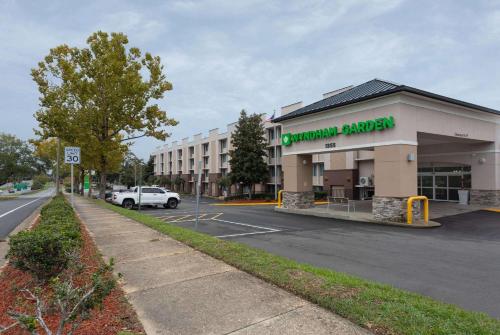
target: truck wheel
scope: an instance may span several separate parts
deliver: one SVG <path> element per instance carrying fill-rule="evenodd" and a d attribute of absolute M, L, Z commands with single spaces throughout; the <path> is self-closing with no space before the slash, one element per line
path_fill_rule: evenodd
<path fill-rule="evenodd" d="M 177 208 L 178 203 L 177 199 L 173 198 L 169 198 L 171 199 L 168 199 L 168 201 L 166 205 L 164 205 L 165 208 L 169 208 L 173 209 Z"/>
<path fill-rule="evenodd" d="M 132 209 L 134 205 L 134 201 L 131 199 L 125 199 L 122 203 L 122 207 L 128 209 Z"/>

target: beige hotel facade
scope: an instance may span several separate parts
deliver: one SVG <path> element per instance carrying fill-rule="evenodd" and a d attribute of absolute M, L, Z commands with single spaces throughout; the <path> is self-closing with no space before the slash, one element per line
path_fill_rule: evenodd
<path fill-rule="evenodd" d="M 381 220 L 404 220 L 407 197 L 415 195 L 424 195 L 434 201 L 459 201 L 459 191 L 467 190 L 470 203 L 488 206 L 500 206 L 500 115 L 499 111 L 383 80 L 375 79 L 364 83 L 324 94 L 322 99 L 305 107 L 298 103 L 282 108 L 280 117 L 264 122 L 269 148 L 269 157 L 265 158 L 269 166 L 270 176 L 268 184 L 258 186 L 258 190 L 272 192 L 275 186 L 283 190 L 283 207 L 288 208 L 306 208 L 314 206 L 314 190 L 323 190 L 332 196 L 354 199 L 371 199 L 374 217 Z M 185 180 L 184 191 L 192 193 L 198 161 L 202 162 L 203 189 L 205 194 L 216 196 L 222 194 L 216 180 L 230 171 L 228 152 L 231 148 L 231 134 L 236 126 L 232 123 L 223 134 L 214 128 L 205 138 L 200 134 L 158 148 L 153 154 L 155 158 L 155 174 L 172 178 L 178 175 Z M 237 191 L 234 185 L 230 191 Z"/>

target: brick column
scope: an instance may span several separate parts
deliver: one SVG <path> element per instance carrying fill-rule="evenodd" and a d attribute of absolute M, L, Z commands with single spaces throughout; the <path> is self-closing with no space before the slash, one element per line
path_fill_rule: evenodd
<path fill-rule="evenodd" d="M 375 195 L 373 198 L 373 208 L 372 212 L 375 219 L 383 221 L 393 221 L 404 222 L 406 219 L 406 206 L 408 197 L 417 195 L 417 146 L 411 145 L 389 145 L 374 148 L 374 171 Z M 417 210 L 414 214 L 418 214 Z"/>
<path fill-rule="evenodd" d="M 314 194 L 312 190 L 312 155 L 288 155 L 282 157 L 282 163 L 284 179 L 283 204 L 283 208 L 309 208 L 314 206 Z"/>

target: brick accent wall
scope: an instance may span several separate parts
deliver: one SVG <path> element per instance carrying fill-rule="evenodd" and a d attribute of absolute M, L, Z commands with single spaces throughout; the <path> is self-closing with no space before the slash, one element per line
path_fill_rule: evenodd
<path fill-rule="evenodd" d="M 284 191 L 282 194 L 282 207 L 285 208 L 298 209 L 302 209 L 314 207 L 314 192 L 294 192 Z"/>
<path fill-rule="evenodd" d="M 407 197 L 399 198 L 401 197 L 388 197 L 374 196 L 372 204 L 372 212 L 375 220 L 385 221 L 406 222 L 407 218 Z M 416 220 L 421 218 L 421 207 L 419 201 L 413 201 L 413 218 Z"/>
<path fill-rule="evenodd" d="M 487 206 L 500 206 L 500 190 L 483 190 L 471 189 L 470 194 L 470 203 L 474 205 Z"/>
<path fill-rule="evenodd" d="M 323 175 L 324 181 L 324 190 L 330 193 L 331 186 L 340 186 L 344 187 L 345 192 L 345 196 L 351 199 L 359 199 L 359 194 L 355 186 L 357 184 L 359 177 L 359 173 L 357 169 L 345 169 L 343 170 L 325 170 Z"/>

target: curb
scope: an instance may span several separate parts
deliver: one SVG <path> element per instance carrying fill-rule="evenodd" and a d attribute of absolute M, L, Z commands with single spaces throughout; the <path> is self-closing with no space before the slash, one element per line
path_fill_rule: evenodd
<path fill-rule="evenodd" d="M 252 203 L 226 203 L 210 204 L 210 206 L 253 206 L 272 205 L 277 205 L 277 202 L 256 202 Z M 316 204 L 314 205 L 321 205 L 328 204 L 328 202 L 318 201 L 314 203 Z"/>
<path fill-rule="evenodd" d="M 276 212 L 299 215 L 308 216 L 336 219 L 365 223 L 392 226 L 407 228 L 422 229 L 432 228 L 436 228 L 441 226 L 439 222 L 429 220 L 429 224 L 423 224 L 417 223 L 409 224 L 401 222 L 381 221 L 366 219 L 359 219 L 351 217 L 347 215 L 338 215 L 322 212 L 305 212 L 301 210 L 282 208 L 275 207 L 274 210 Z"/>

